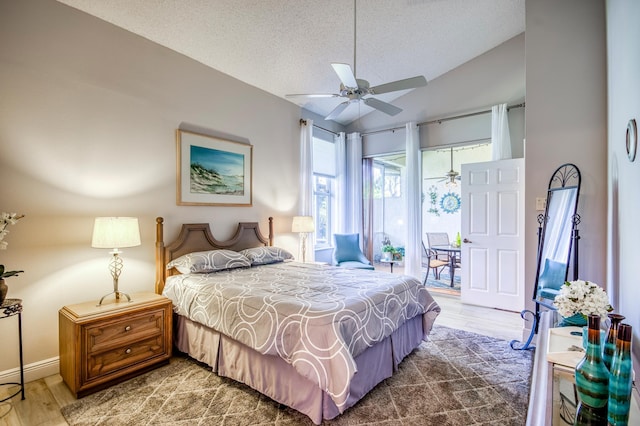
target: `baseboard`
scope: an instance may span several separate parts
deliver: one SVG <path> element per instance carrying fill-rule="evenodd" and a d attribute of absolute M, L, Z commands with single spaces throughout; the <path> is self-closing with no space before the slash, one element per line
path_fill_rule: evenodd
<path fill-rule="evenodd" d="M 41 379 L 59 373 L 59 357 L 54 357 L 33 363 L 24 366 L 24 379 L 25 383 Z M 19 368 L 11 369 L 0 372 L 0 383 L 12 382 L 19 383 L 20 381 L 20 372 Z"/>

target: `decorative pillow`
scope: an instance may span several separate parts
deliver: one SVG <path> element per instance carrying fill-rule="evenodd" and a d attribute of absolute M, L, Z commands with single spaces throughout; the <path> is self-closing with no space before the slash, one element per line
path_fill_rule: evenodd
<path fill-rule="evenodd" d="M 173 260 L 167 264 L 167 269 L 174 267 L 181 273 L 206 273 L 229 269 L 244 267 L 250 267 L 251 263 L 248 258 L 237 252 L 229 250 L 214 250 L 210 251 L 206 251 L 190 253 Z"/>
<path fill-rule="evenodd" d="M 293 259 L 294 257 L 291 253 L 281 248 L 268 246 L 263 247 L 259 247 L 246 249 L 239 252 L 245 256 L 250 260 L 252 266 L 275 263 L 282 262 L 289 259 Z"/>

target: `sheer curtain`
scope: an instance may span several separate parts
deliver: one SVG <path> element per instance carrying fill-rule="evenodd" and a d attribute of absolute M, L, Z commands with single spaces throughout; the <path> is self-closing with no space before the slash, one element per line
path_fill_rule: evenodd
<path fill-rule="evenodd" d="M 373 250 L 374 246 L 373 229 L 373 176 L 373 158 L 364 158 L 362 162 L 363 170 L 363 243 L 362 241 L 364 255 L 373 262 Z"/>
<path fill-rule="evenodd" d="M 492 106 L 492 129 L 491 133 L 492 147 L 492 160 L 500 160 L 512 158 L 511 149 L 510 133 L 509 132 L 508 118 L 507 103 L 503 104 Z"/>
<path fill-rule="evenodd" d="M 363 227 L 362 214 L 362 142 L 361 135 L 356 132 L 347 135 L 346 152 L 346 172 L 347 180 L 346 189 L 347 187 L 344 221 L 344 228 L 346 233 L 357 233 L 362 234 Z M 362 243 L 363 238 L 359 239 Z"/>
<path fill-rule="evenodd" d="M 347 205 L 347 168 L 345 133 L 341 132 L 334 137 L 335 151 L 336 156 L 335 160 L 336 172 L 336 192 L 335 196 L 336 210 L 335 208 L 336 217 L 332 226 L 333 228 L 333 233 L 346 233 L 345 221 Z"/>
<path fill-rule="evenodd" d="M 313 205 L 313 120 L 308 119 L 304 121 L 301 121 L 300 140 L 300 202 L 298 211 L 300 216 L 314 216 Z M 314 249 L 315 243 L 315 236 L 313 232 L 307 235 L 306 246 L 306 259 L 309 261 L 315 261 L 315 253 Z"/>
<path fill-rule="evenodd" d="M 421 214 L 421 197 L 422 189 L 420 184 L 421 162 L 418 128 L 415 122 L 410 122 L 406 124 L 406 184 L 405 199 L 407 215 L 405 257 L 405 274 L 415 277 L 422 281 L 421 260 L 422 253 L 421 250 L 422 221 Z"/>

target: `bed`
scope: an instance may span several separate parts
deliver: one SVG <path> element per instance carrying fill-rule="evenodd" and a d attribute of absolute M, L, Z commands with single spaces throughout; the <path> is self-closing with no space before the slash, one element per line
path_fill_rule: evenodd
<path fill-rule="evenodd" d="M 268 236 L 264 236 L 257 222 L 240 222 L 232 238 L 223 241 L 215 239 L 208 224 L 183 224 L 176 241 L 164 244 L 164 218 L 156 218 L 156 292 L 170 298 L 174 306 L 174 344 L 178 350 L 210 366 L 217 374 L 242 382 L 274 400 L 307 415 L 315 424 L 334 418 L 352 406 L 379 383 L 392 375 L 401 361 L 427 337 L 441 309 L 420 281 L 407 276 L 374 271 L 354 270 L 313 263 L 295 262 L 287 251 L 273 246 L 273 220 L 269 217 Z"/>

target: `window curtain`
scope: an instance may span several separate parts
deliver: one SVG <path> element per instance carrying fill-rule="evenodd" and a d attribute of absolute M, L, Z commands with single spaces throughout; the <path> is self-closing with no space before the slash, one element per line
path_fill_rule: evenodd
<path fill-rule="evenodd" d="M 365 255 L 369 260 L 373 261 L 373 196 L 373 158 L 365 158 L 363 161 L 363 218 L 363 251 Z"/>
<path fill-rule="evenodd" d="M 491 132 L 492 148 L 492 160 L 512 159 L 510 135 L 509 131 L 507 103 L 504 104 L 496 105 L 492 107 L 492 128 Z"/>
<path fill-rule="evenodd" d="M 332 226 L 334 233 L 347 233 L 345 220 L 347 207 L 347 167 L 345 133 L 341 132 L 334 137 L 335 151 L 336 180 L 335 197 L 336 209 L 335 207 L 336 217 Z"/>
<path fill-rule="evenodd" d="M 363 227 L 362 212 L 362 138 L 358 132 L 347 134 L 346 153 L 346 175 L 347 179 L 346 190 L 347 188 L 346 197 L 344 221 L 344 228 L 346 233 L 355 233 L 362 234 Z M 360 242 L 364 239 L 360 237 Z"/>
<path fill-rule="evenodd" d="M 308 119 L 306 120 L 301 120 L 300 141 L 300 202 L 298 212 L 300 216 L 314 216 L 313 205 L 313 120 Z M 315 233 L 308 233 L 306 241 L 306 261 L 315 261 L 315 253 L 314 249 L 315 243 Z M 300 248 L 300 259 L 302 258 L 301 253 L 301 245 Z"/>
<path fill-rule="evenodd" d="M 422 253 L 421 244 L 422 226 L 421 203 L 421 199 L 422 189 L 420 184 L 421 166 L 421 157 L 418 131 L 418 127 L 415 122 L 410 122 L 406 124 L 406 186 L 405 199 L 407 215 L 405 257 L 405 274 L 416 278 L 422 281 L 421 260 Z"/>

